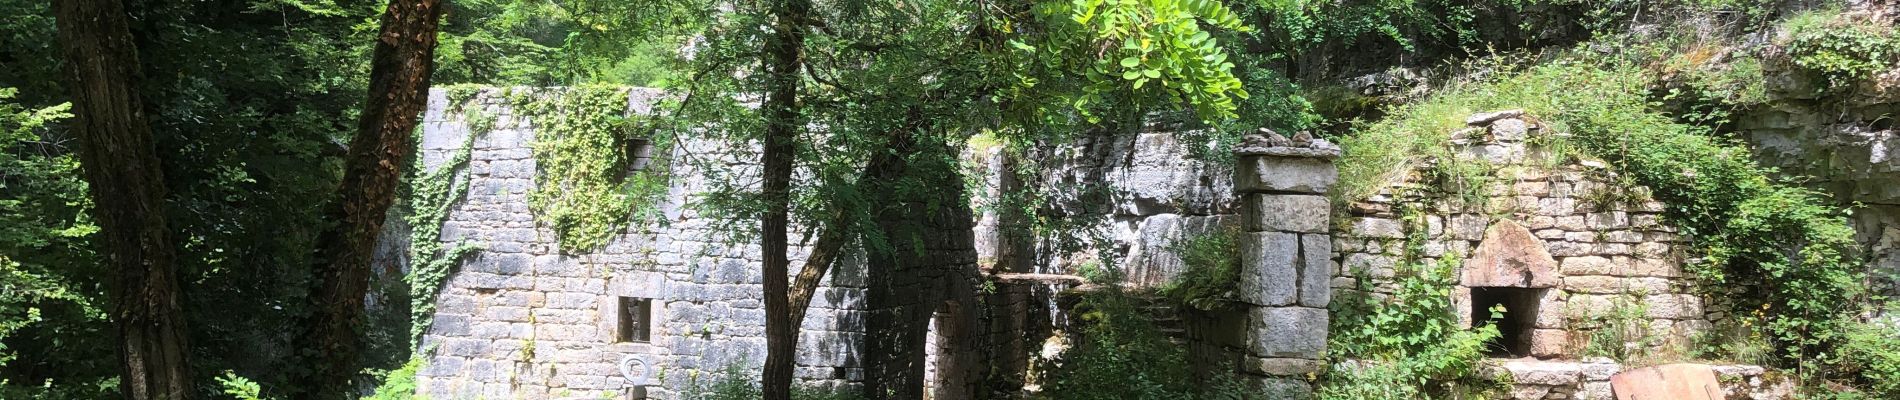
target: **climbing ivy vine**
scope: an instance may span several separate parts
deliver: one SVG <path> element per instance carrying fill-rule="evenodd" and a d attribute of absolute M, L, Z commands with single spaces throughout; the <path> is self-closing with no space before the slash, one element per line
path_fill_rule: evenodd
<path fill-rule="evenodd" d="M 481 249 L 479 245 L 465 240 L 448 247 L 440 239 L 444 223 L 452 206 L 466 194 L 468 186 L 466 177 L 460 175 L 461 170 L 469 163 L 475 137 L 488 133 L 486 129 L 472 128 L 460 147 L 450 158 L 431 170 L 425 164 L 424 157 L 417 157 L 410 172 L 408 192 L 402 201 L 408 212 L 404 214 L 404 221 L 411 227 L 409 252 L 410 270 L 405 280 L 409 283 L 412 321 L 410 335 L 412 340 L 420 337 L 429 327 L 430 316 L 435 308 L 435 297 L 459 260 Z M 473 94 L 451 101 L 457 108 L 465 111 L 465 122 L 483 119 L 478 108 L 462 107 Z"/>
<path fill-rule="evenodd" d="M 610 86 L 580 86 L 557 91 L 523 91 L 509 95 L 515 112 L 533 123 L 536 134 L 533 150 L 537 167 L 536 186 L 529 195 L 530 208 L 557 234 L 562 251 L 579 251 L 599 247 L 607 242 L 638 214 L 657 212 L 652 204 L 667 188 L 666 162 L 660 156 L 640 169 L 641 153 L 662 155 L 672 148 L 673 138 L 663 130 L 651 129 L 640 118 L 628 115 L 629 92 L 627 88 Z"/>

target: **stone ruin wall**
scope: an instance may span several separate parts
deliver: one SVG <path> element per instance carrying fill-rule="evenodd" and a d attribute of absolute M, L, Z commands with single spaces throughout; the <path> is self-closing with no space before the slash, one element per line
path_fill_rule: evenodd
<path fill-rule="evenodd" d="M 1647 199 L 1642 187 L 1620 187 L 1601 163 L 1589 162 L 1550 166 L 1540 151 L 1523 142 L 1526 133 L 1536 135 L 1536 126 L 1512 117 L 1478 124 L 1478 128 L 1518 130 L 1518 134 L 1488 134 L 1482 130 L 1468 131 L 1458 157 L 1497 164 L 1490 186 L 1481 190 L 1483 202 L 1470 202 L 1417 169 L 1409 172 L 1373 197 L 1349 206 L 1334 238 L 1337 268 L 1332 284 L 1344 297 L 1363 296 L 1361 279 L 1374 297 L 1391 293 L 1394 274 L 1406 258 L 1408 237 L 1422 239 L 1414 256 L 1421 264 L 1450 256 L 1462 260 L 1453 304 L 1465 325 L 1470 325 L 1473 288 L 1500 287 L 1543 289 L 1534 321 L 1529 355 L 1546 359 L 1579 357 L 1588 339 L 1588 321 L 1610 315 L 1616 302 L 1645 305 L 1650 334 L 1666 340 L 1656 346 L 1687 346 L 1686 339 L 1708 329 L 1723 314 L 1704 312 L 1709 308 L 1683 269 L 1688 246 L 1674 228 L 1662 221 L 1663 204 Z M 1513 254 L 1522 258 L 1503 261 L 1532 264 L 1505 277 L 1484 277 L 1485 262 Z M 1408 225 L 1404 219 L 1406 210 L 1415 210 L 1424 223 Z M 1496 251 L 1479 252 L 1479 248 L 1495 240 Z M 1528 235 L 1527 240 L 1512 242 L 1513 231 Z M 1530 273 L 1535 278 L 1521 281 L 1515 273 Z"/>
<path fill-rule="evenodd" d="M 630 387 L 619 366 L 630 355 L 652 366 L 650 396 L 668 399 L 733 367 L 755 371 L 764 359 L 761 259 L 757 243 L 733 243 L 714 226 L 721 221 L 683 206 L 689 197 L 709 187 L 688 163 L 673 163 L 675 182 L 659 206 L 667 223 L 632 226 L 601 248 L 586 254 L 560 255 L 553 232 L 536 221 L 526 202 L 536 169 L 532 155 L 533 123 L 513 114 L 499 90 L 489 89 L 466 104 L 496 118 L 495 128 L 476 137 L 466 171 L 470 193 L 451 208 L 441 241 L 451 244 L 466 240 L 484 247 L 465 261 L 436 298 L 437 311 L 420 347 L 431 352 L 419 375 L 421 393 L 446 398 L 551 398 L 626 393 Z M 1039 167 L 1039 179 L 1070 190 L 1055 211 L 1084 222 L 1091 247 L 1062 255 L 1038 255 L 1032 274 L 1060 275 L 1107 254 L 1113 264 L 1128 267 L 1130 283 L 1152 286 L 1171 280 L 1182 264 L 1165 246 L 1173 240 L 1210 229 L 1232 214 L 1231 169 L 1194 162 L 1166 126 L 1150 125 L 1133 132 L 1089 138 L 1048 153 L 1053 162 Z M 805 383 L 852 386 L 863 381 L 870 284 L 862 254 L 834 266 L 803 324 L 796 376 Z M 1078 281 L 992 279 L 993 293 L 986 294 L 975 343 L 997 348 L 986 361 L 1023 371 L 1036 345 L 1067 321 L 1052 298 Z M 443 90 L 434 90 L 424 120 L 421 157 L 433 168 L 459 151 L 470 130 L 460 109 L 451 109 Z M 984 206 L 998 191 L 999 153 L 969 154 L 989 184 L 972 197 L 982 214 L 974 231 L 980 257 L 993 257 L 997 251 L 996 214 Z M 620 296 L 655 299 L 652 343 L 613 343 L 618 315 L 613 308 Z M 942 345 L 937 331 L 945 316 L 940 310 L 929 319 L 925 364 L 926 385 L 934 385 Z M 387 233 L 380 262 L 400 264 L 408 232 Z M 647 113 L 660 92 L 635 89 L 630 95 L 630 112 Z M 681 149 L 707 155 L 724 144 L 682 139 Z M 800 265 L 807 249 L 793 247 L 793 267 Z"/>
<path fill-rule="evenodd" d="M 706 189 L 704 181 L 678 178 L 660 206 L 666 225 L 646 221 L 626 230 L 600 249 L 584 254 L 560 254 L 553 231 L 536 221 L 528 207 L 527 195 L 534 185 L 533 124 L 512 113 L 496 90 L 488 90 L 466 104 L 498 118 L 493 129 L 476 137 L 466 171 L 469 193 L 449 214 L 441 240 L 451 245 L 464 239 L 484 248 L 466 260 L 438 294 L 432 324 L 419 346 L 430 356 L 418 374 L 420 394 L 438 398 L 522 398 L 593 397 L 602 392 L 619 394 L 630 386 L 620 367 L 627 357 L 639 358 L 652 367 L 650 395 L 666 399 L 698 382 L 705 383 L 730 365 L 755 370 L 765 357 L 760 248 L 756 244 L 732 243 L 713 226 L 718 221 L 681 206 L 689 195 Z M 815 295 L 803 327 L 795 376 L 810 383 L 839 384 L 862 379 L 858 350 L 863 342 L 866 286 L 862 259 L 846 258 L 831 271 L 827 284 Z M 459 150 L 469 131 L 459 112 L 447 109 L 445 91 L 433 90 L 424 120 L 421 158 L 434 167 Z M 651 343 L 615 343 L 618 296 L 655 299 Z M 647 112 L 659 92 L 635 89 L 630 95 L 630 112 Z M 722 144 L 687 140 L 679 145 L 707 155 Z M 675 163 L 676 177 L 699 177 L 691 165 Z M 793 247 L 793 266 L 801 265 L 807 249 Z"/>
<path fill-rule="evenodd" d="M 1417 168 L 1399 176 L 1375 196 L 1347 207 L 1335 218 L 1333 287 L 1337 301 L 1392 294 L 1396 271 L 1407 257 L 1408 240 L 1418 240 L 1414 256 L 1421 264 L 1452 256 L 1461 261 L 1452 303 L 1464 325 L 1472 324 L 1473 288 L 1506 287 L 1542 289 L 1529 338 L 1529 353 L 1519 358 L 1494 359 L 1488 368 L 1513 378 L 1508 398 L 1525 400 L 1612 399 L 1610 377 L 1629 368 L 1607 358 L 1583 356 L 1592 330 L 1622 302 L 1644 306 L 1639 321 L 1653 340 L 1649 351 L 1666 359 L 1682 359 L 1691 339 L 1727 317 L 1720 300 L 1703 298 L 1683 268 L 1690 245 L 1662 217 L 1663 204 L 1644 198 L 1642 187 L 1618 187 L 1613 172 L 1598 162 L 1549 163 L 1545 153 L 1522 139 L 1537 133 L 1538 125 L 1514 118 L 1508 113 L 1472 116 L 1472 128 L 1457 134 L 1453 144 L 1463 160 L 1484 160 L 1496 166 L 1491 184 L 1472 202 Z M 1779 399 L 1792 397 L 1792 382 L 1754 365 L 1713 365 L 1713 369 L 1729 398 Z M 1415 210 L 1418 223 L 1407 224 L 1405 210 Z"/>
<path fill-rule="evenodd" d="M 1175 132 L 1181 128 L 1168 124 L 1147 124 L 1128 131 L 1079 137 L 1071 143 L 1035 149 L 1029 158 L 1044 161 L 1031 167 L 1037 172 L 1031 184 L 1050 192 L 1050 204 L 1038 211 L 1077 225 L 1071 235 L 1041 238 L 1033 272 L 1059 274 L 1074 273 L 1088 266 L 1110 265 L 1123 269 L 1123 283 L 1147 288 L 1164 284 L 1180 273 L 1183 262 L 1166 247 L 1173 241 L 1210 231 L 1231 221 L 1237 212 L 1233 191 L 1233 167 L 1196 159 Z M 998 150 L 979 155 L 979 168 L 986 177 L 985 193 L 975 199 L 981 206 L 1000 196 L 998 173 L 1005 165 Z M 997 218 L 993 212 L 985 212 L 978 226 L 979 255 L 992 260 L 997 252 Z"/>
<path fill-rule="evenodd" d="M 1127 271 L 1124 284 L 1151 287 L 1170 281 L 1183 268 L 1168 243 L 1227 224 L 1242 224 L 1259 243 L 1250 248 L 1247 310 L 1234 315 L 1190 319 L 1187 335 L 1199 359 L 1231 362 L 1280 389 L 1301 392 L 1299 374 L 1321 369 L 1330 299 L 1387 293 L 1410 234 L 1421 235 L 1421 261 L 1454 255 L 1470 260 L 1502 220 L 1520 226 L 1541 244 L 1550 262 L 1536 286 L 1546 289 L 1533 330 L 1534 356 L 1551 361 L 1576 360 L 1582 348 L 1578 319 L 1607 313 L 1618 296 L 1646 304 L 1649 331 L 1678 344 L 1724 317 L 1718 305 L 1699 298 L 1683 272 L 1683 239 L 1659 219 L 1662 205 L 1651 201 L 1605 204 L 1591 200 L 1612 187 L 1610 172 L 1592 163 L 1544 166 L 1518 136 L 1465 138 L 1465 156 L 1494 160 L 1509 177 L 1491 188 L 1483 204 L 1462 204 L 1416 171 L 1316 226 L 1308 219 L 1327 216 L 1324 189 L 1286 190 L 1235 181 L 1235 169 L 1194 160 L 1167 126 L 1149 125 L 1131 132 L 1098 136 L 1040 154 L 1036 185 L 1059 189 L 1047 211 L 1079 220 L 1094 241 L 1074 252 L 1040 251 L 1028 271 L 991 271 L 1061 276 L 1089 263 L 1114 263 Z M 479 243 L 485 249 L 465 262 L 436 299 L 438 310 L 421 346 L 430 356 L 419 376 L 421 393 L 443 398 L 535 398 L 624 396 L 630 386 L 619 366 L 631 356 L 653 367 L 649 396 L 670 399 L 733 366 L 755 371 L 765 357 L 758 245 L 732 242 L 714 227 L 720 221 L 682 206 L 690 195 L 708 188 L 689 165 L 675 164 L 676 179 L 661 208 L 668 223 L 633 226 L 598 251 L 577 255 L 558 254 L 553 232 L 538 224 L 526 205 L 533 178 L 532 124 L 511 114 L 492 90 L 471 103 L 498 117 L 495 129 L 476 138 L 467 172 L 471 191 L 450 213 L 441 240 Z M 814 300 L 799 344 L 797 377 L 808 383 L 851 386 L 865 380 L 870 282 L 862 256 L 843 259 Z M 988 389 L 1006 389 L 1046 336 L 1066 322 L 1055 295 L 1081 282 L 1070 280 L 1012 280 L 991 273 L 981 309 L 974 313 L 976 339 L 956 345 L 986 347 L 981 363 L 994 367 Z M 1521 398 L 1592 397 L 1605 384 L 1586 363 L 1518 364 Z M 998 192 L 1001 158 L 992 152 L 968 155 L 986 181 L 972 197 L 981 213 L 974 229 L 977 257 L 992 261 L 1000 246 L 998 216 L 983 205 Z M 437 90 L 425 119 L 422 157 L 433 167 L 456 152 L 469 130 Z M 619 295 L 656 299 L 652 343 L 613 343 Z M 924 336 L 926 386 L 937 381 L 944 309 L 937 310 Z M 1268 236 L 1294 236 L 1293 259 L 1269 263 L 1276 241 Z M 637 89 L 630 95 L 630 110 L 643 113 L 659 93 Z M 1406 207 L 1423 211 L 1421 233 L 1407 228 L 1400 215 Z M 1264 298 L 1282 284 L 1293 288 L 1292 302 Z M 681 148 L 710 151 L 721 144 L 684 140 Z M 1470 285 L 1460 285 L 1456 304 L 1469 308 Z M 1250 176 L 1278 176 L 1294 170 L 1273 166 Z M 1323 311 L 1300 321 L 1284 318 L 1310 309 Z M 806 250 L 793 248 L 795 267 Z"/>

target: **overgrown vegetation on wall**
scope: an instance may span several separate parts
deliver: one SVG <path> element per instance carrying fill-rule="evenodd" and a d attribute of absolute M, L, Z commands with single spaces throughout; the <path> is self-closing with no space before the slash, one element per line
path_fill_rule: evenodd
<path fill-rule="evenodd" d="M 1865 16 L 1855 17 L 1844 14 L 1840 9 L 1823 9 L 1802 12 L 1780 23 L 1780 35 L 1775 41 L 1784 48 L 1794 65 L 1819 73 L 1826 78 L 1830 89 L 1846 89 L 1879 73 L 1900 67 L 1900 34 L 1893 21 L 1884 21 Z"/>
<path fill-rule="evenodd" d="M 1254 392 L 1235 375 L 1215 373 L 1204 381 L 1196 377 L 1185 346 L 1174 343 L 1161 332 L 1143 304 L 1150 299 L 1111 286 L 1104 290 L 1084 294 L 1076 309 L 1081 315 L 1082 326 L 1077 333 L 1075 345 L 1054 361 L 1057 366 L 1044 378 L 1047 382 L 1039 398 L 1051 400 L 1181 399 L 1244 399 Z M 1232 370 L 1231 366 L 1207 366 L 1212 371 Z"/>
<path fill-rule="evenodd" d="M 1384 298 L 1373 296 L 1374 282 L 1362 278 L 1356 291 L 1337 294 L 1328 337 L 1329 357 L 1334 363 L 1319 389 L 1319 398 L 1331 400 L 1358 400 L 1416 398 L 1460 398 L 1496 389 L 1495 383 L 1478 374 L 1486 344 L 1501 335 L 1496 327 L 1485 323 L 1473 328 L 1463 328 L 1451 303 L 1461 259 L 1451 255 L 1435 260 L 1420 259 L 1426 230 L 1422 212 L 1408 209 L 1403 218 L 1408 236 L 1401 261 L 1397 264 L 1390 282 L 1393 292 Z M 1369 277 L 1369 273 L 1359 270 L 1356 276 Z"/>
<path fill-rule="evenodd" d="M 1181 258 L 1183 265 L 1180 275 L 1159 289 L 1159 294 L 1182 305 L 1203 311 L 1210 311 L 1226 307 L 1238 298 L 1235 292 L 1240 270 L 1239 230 L 1234 227 L 1226 227 L 1214 231 L 1189 236 L 1171 243 L 1167 249 Z"/>
<path fill-rule="evenodd" d="M 1342 181 L 1334 197 L 1349 202 L 1369 195 L 1403 169 L 1420 165 L 1446 153 L 1448 135 L 1463 126 L 1463 117 L 1481 111 L 1521 107 L 1548 125 L 1538 144 L 1558 150 L 1553 158 L 1596 157 L 1609 161 L 1668 205 L 1667 218 L 1693 240 L 1699 260 L 1689 266 L 1705 288 L 1734 302 L 1741 310 L 1760 306 L 1768 311 L 1762 328 L 1776 346 L 1782 366 L 1793 367 L 1809 378 L 1853 378 L 1845 373 L 1881 369 L 1852 367 L 1849 360 L 1876 360 L 1880 358 L 1845 354 L 1848 333 L 1863 325 L 1841 305 L 1863 303 L 1865 273 L 1842 213 L 1817 192 L 1770 178 L 1770 171 L 1756 165 L 1743 145 L 1709 134 L 1708 128 L 1680 123 L 1653 109 L 1645 87 L 1653 77 L 1635 67 L 1615 62 L 1589 62 L 1566 58 L 1529 67 L 1494 66 L 1499 70 L 1487 77 L 1456 84 L 1427 101 L 1393 110 L 1393 117 L 1361 128 L 1357 135 L 1341 140 L 1347 155 L 1341 161 Z M 1870 383 L 1875 377 L 1862 375 L 1857 380 Z"/>
<path fill-rule="evenodd" d="M 436 296 L 461 259 L 481 249 L 479 244 L 465 240 L 448 247 L 442 242 L 441 233 L 451 210 L 467 194 L 468 182 L 464 170 L 470 159 L 476 138 L 486 134 L 488 129 L 472 122 L 492 118 L 482 115 L 480 110 L 466 110 L 463 120 L 470 125 L 469 134 L 447 160 L 431 168 L 425 164 L 427 157 L 417 157 L 408 173 L 408 191 L 400 200 L 401 214 L 410 229 L 408 255 L 410 269 L 405 279 L 409 286 L 410 314 L 411 324 L 406 349 L 411 349 L 414 342 L 428 329 L 435 306 Z M 470 97 L 451 96 L 455 109 L 463 109 Z"/>
<path fill-rule="evenodd" d="M 673 139 L 668 130 L 648 129 L 628 110 L 629 92 L 625 87 L 586 85 L 556 91 L 523 91 L 508 95 L 516 114 L 532 123 L 537 134 L 533 149 L 537 168 L 536 185 L 529 195 L 530 207 L 542 221 L 554 230 L 563 251 L 582 251 L 599 247 L 624 230 L 637 214 L 657 212 L 652 203 L 666 190 L 667 176 L 664 158 L 658 158 L 637 171 L 633 171 L 640 150 L 655 155 L 664 155 L 671 149 Z"/>

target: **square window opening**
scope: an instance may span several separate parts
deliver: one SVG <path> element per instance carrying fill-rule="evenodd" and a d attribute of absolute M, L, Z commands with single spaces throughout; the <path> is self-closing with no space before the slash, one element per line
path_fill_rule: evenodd
<path fill-rule="evenodd" d="M 619 297 L 617 306 L 619 321 L 616 337 L 616 342 L 650 342 L 651 338 L 652 312 L 652 299 L 629 297 Z"/>
<path fill-rule="evenodd" d="M 1493 357 L 1519 358 L 1531 355 L 1533 331 L 1538 313 L 1539 302 L 1545 289 L 1506 287 L 1471 287 L 1471 319 L 1475 328 L 1495 324 L 1501 335 L 1485 344 L 1486 355 Z M 1503 312 L 1499 318 L 1493 318 L 1492 308 L 1502 306 Z"/>

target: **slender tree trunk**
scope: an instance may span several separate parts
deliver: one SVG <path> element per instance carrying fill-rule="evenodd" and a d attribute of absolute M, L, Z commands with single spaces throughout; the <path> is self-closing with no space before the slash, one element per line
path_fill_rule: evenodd
<path fill-rule="evenodd" d="M 766 123 L 762 161 L 762 191 L 767 209 L 761 220 L 761 243 L 763 256 L 764 298 L 766 316 L 767 356 L 762 378 L 763 398 L 767 400 L 789 400 L 794 368 L 798 321 L 790 320 L 788 233 L 790 180 L 796 152 L 795 139 L 801 123 L 798 100 L 805 14 L 810 9 L 808 0 L 777 0 L 772 3 L 771 12 L 775 18 L 773 32 L 766 45 L 767 58 L 768 92 L 763 107 Z"/>
<path fill-rule="evenodd" d="M 185 329 L 173 247 L 164 215 L 164 179 L 138 89 L 140 63 L 122 3 L 117 0 L 59 0 L 56 7 L 58 31 L 70 73 L 75 118 L 74 131 L 78 134 L 80 155 L 91 195 L 96 203 L 94 213 L 103 231 L 113 275 L 112 319 L 121 338 L 121 392 L 126 399 L 186 399 L 191 393 Z"/>
<path fill-rule="evenodd" d="M 353 387 L 350 382 L 359 369 L 360 334 L 373 250 L 400 180 L 403 165 L 407 165 L 415 146 L 411 136 L 427 103 L 439 17 L 447 0 L 392 0 L 382 17 L 381 28 L 373 55 L 368 96 L 356 135 L 352 138 L 345 161 L 345 172 L 336 195 L 327 206 L 327 218 L 335 223 L 319 237 L 317 279 L 311 295 L 316 309 L 299 340 L 299 348 L 312 356 L 311 371 L 299 381 L 301 399 L 333 399 L 347 397 Z"/>

